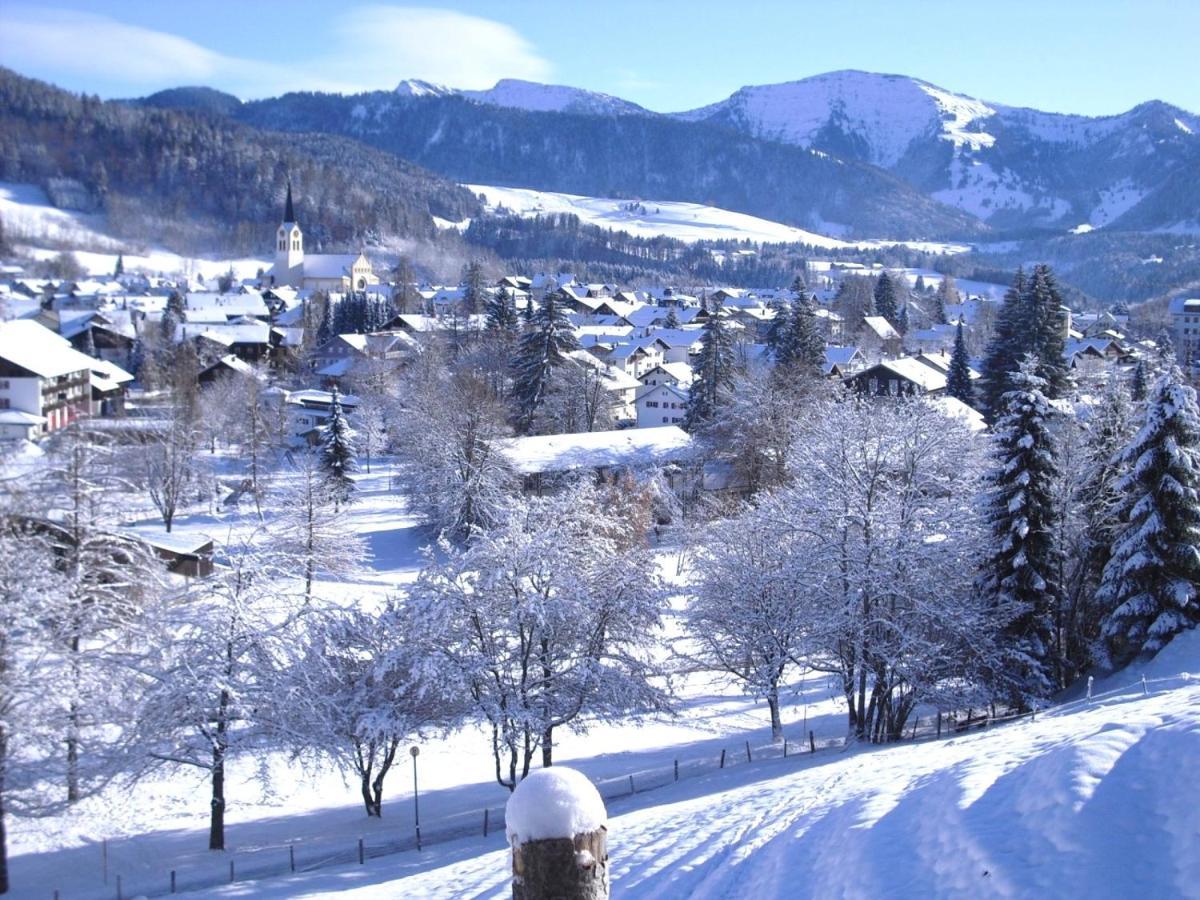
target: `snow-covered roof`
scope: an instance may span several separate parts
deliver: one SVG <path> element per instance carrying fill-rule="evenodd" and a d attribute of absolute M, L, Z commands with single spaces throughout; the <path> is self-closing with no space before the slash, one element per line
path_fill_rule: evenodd
<path fill-rule="evenodd" d="M 94 359 L 90 367 L 90 377 L 91 385 L 94 389 L 104 392 L 115 390 L 122 385 L 133 381 L 135 376 L 110 361 L 101 359 Z"/>
<path fill-rule="evenodd" d="M 315 389 L 305 389 L 287 393 L 286 399 L 287 403 L 319 408 L 321 407 L 328 408 L 332 402 L 332 393 Z M 359 400 L 355 395 L 341 394 L 340 400 L 343 407 L 348 409 L 359 405 Z"/>
<path fill-rule="evenodd" d="M 864 323 L 880 340 L 896 340 L 900 339 L 900 335 L 884 316 L 865 316 Z"/>
<path fill-rule="evenodd" d="M 522 474 L 546 473 L 610 467 L 633 467 L 663 464 L 690 456 L 693 451 L 693 439 L 677 425 L 652 428 L 509 438 L 495 442 L 497 449 L 515 470 Z"/>
<path fill-rule="evenodd" d="M 938 409 L 948 417 L 962 421 L 969 430 L 976 433 L 986 430 L 986 423 L 982 414 L 957 398 L 949 395 L 945 394 L 924 399 L 926 402 Z"/>
<path fill-rule="evenodd" d="M 861 357 L 861 353 L 857 347 L 826 346 L 825 351 L 825 359 L 823 370 L 824 374 L 830 374 L 834 368 L 842 369 L 848 367 L 856 357 Z"/>
<path fill-rule="evenodd" d="M 47 421 L 45 417 L 15 409 L 2 409 L 0 412 L 0 425 L 21 425 L 26 426 L 43 424 Z"/>
<path fill-rule="evenodd" d="M 90 369 L 96 360 L 74 349 L 69 341 L 29 318 L 0 323 L 0 358 L 44 378 L 57 377 Z"/>
<path fill-rule="evenodd" d="M 359 254 L 306 254 L 303 261 L 303 272 L 305 278 L 338 278 L 350 275 L 350 269 L 359 258 Z"/>
<path fill-rule="evenodd" d="M 647 378 L 657 372 L 664 373 L 681 386 L 686 387 L 690 385 L 694 379 L 694 373 L 692 367 L 684 362 L 664 362 L 647 371 L 640 376 L 639 382 L 645 384 Z"/>
<path fill-rule="evenodd" d="M 884 360 L 872 367 L 854 376 L 856 378 L 870 377 L 878 368 L 915 384 L 925 392 L 942 391 L 946 388 L 947 378 L 945 373 L 912 357 L 906 357 L 892 360 Z"/>

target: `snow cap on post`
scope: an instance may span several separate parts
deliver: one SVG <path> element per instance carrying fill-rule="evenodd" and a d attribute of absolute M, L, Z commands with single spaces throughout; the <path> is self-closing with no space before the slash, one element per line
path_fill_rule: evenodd
<path fill-rule="evenodd" d="M 515 900 L 609 900 L 606 808 L 597 790 L 583 774 L 568 768 L 554 766 L 533 771 L 517 785 L 506 806 L 506 833 L 512 849 L 512 895 Z"/>
<path fill-rule="evenodd" d="M 506 831 L 510 844 L 519 845 L 530 841 L 554 838 L 572 838 L 577 835 L 599 830 L 607 824 L 607 812 L 600 794 L 586 776 L 576 770 L 561 765 L 534 770 L 516 786 L 506 805 Z"/>

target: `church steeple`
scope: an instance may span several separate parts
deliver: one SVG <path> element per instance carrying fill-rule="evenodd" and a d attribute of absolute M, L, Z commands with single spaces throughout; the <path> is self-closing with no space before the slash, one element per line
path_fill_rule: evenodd
<path fill-rule="evenodd" d="M 272 270 L 273 283 L 277 285 L 289 285 L 300 286 L 303 279 L 303 268 L 304 256 L 302 231 L 296 221 L 290 179 L 287 185 L 284 219 L 277 231 L 276 252 L 275 264 Z"/>
<path fill-rule="evenodd" d="M 287 189 L 285 210 L 283 222 L 287 223 L 292 223 L 296 222 L 293 205 L 292 193 L 290 179 L 287 183 Z"/>

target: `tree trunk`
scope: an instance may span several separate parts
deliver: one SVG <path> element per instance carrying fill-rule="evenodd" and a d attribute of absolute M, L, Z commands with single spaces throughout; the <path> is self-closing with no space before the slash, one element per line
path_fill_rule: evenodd
<path fill-rule="evenodd" d="M 606 828 L 602 826 L 599 830 L 566 838 L 554 838 L 530 841 L 513 848 L 512 857 L 513 872 L 512 887 L 513 900 L 607 900 L 609 896 L 609 882 Z"/>
<path fill-rule="evenodd" d="M 1 723 L 0 725 L 0 895 L 8 893 L 9 886 L 5 818 L 6 812 L 4 803 L 5 781 L 5 771 L 7 759 L 7 735 Z"/>
<path fill-rule="evenodd" d="M 767 700 L 769 707 L 771 720 L 772 740 L 777 741 L 782 739 L 783 735 L 780 711 L 778 688 L 773 686 L 768 693 Z"/>
<path fill-rule="evenodd" d="M 370 769 L 369 768 L 360 772 L 360 777 L 361 781 L 360 788 L 367 816 L 370 817 L 381 817 L 380 802 L 378 792 L 373 794 L 372 789 L 372 782 Z"/>
<path fill-rule="evenodd" d="M 227 718 L 229 695 L 227 691 L 221 691 L 216 738 L 213 745 L 212 758 L 212 791 L 209 850 L 225 850 L 224 834 L 225 794 L 225 762 Z"/>
<path fill-rule="evenodd" d="M 553 737 L 552 739 L 553 726 L 547 726 L 542 735 L 542 767 L 552 767 Z"/>
<path fill-rule="evenodd" d="M 72 638 L 70 643 L 72 682 L 72 698 L 69 705 L 67 728 L 66 753 L 67 802 L 72 805 L 80 800 L 79 777 L 79 723 L 80 713 L 77 694 L 81 678 L 79 662 L 80 639 L 77 633 Z"/>

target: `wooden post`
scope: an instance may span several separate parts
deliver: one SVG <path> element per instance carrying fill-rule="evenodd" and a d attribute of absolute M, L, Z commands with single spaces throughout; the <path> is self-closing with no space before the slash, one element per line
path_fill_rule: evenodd
<path fill-rule="evenodd" d="M 629 774 L 629 779 L 630 793 L 632 794 L 636 793 L 635 789 L 634 780 L 634 776 Z"/>
<path fill-rule="evenodd" d="M 601 797 L 581 774 L 561 766 L 554 766 L 531 774 L 517 786 L 506 808 L 506 830 L 511 847 L 513 900 L 608 900 L 610 893 L 606 814 Z M 560 782 L 560 794 L 570 798 L 561 816 L 552 816 L 552 822 L 532 812 L 545 797 L 541 794 L 555 780 Z M 571 836 L 533 837 L 537 833 L 562 835 L 574 827 L 591 829 Z"/>
<path fill-rule="evenodd" d="M 941 710 L 938 710 L 937 715 L 937 737 L 941 738 L 940 737 L 942 732 L 942 714 Z"/>
<path fill-rule="evenodd" d="M 229 882 L 232 883 L 235 881 L 235 867 L 234 860 L 230 858 L 229 865 Z"/>
<path fill-rule="evenodd" d="M 296 870 L 295 866 L 295 862 L 294 845 L 289 843 L 289 855 L 290 871 L 294 873 Z"/>
<path fill-rule="evenodd" d="M 102 861 L 103 881 L 106 885 L 108 882 L 108 857 L 107 840 L 106 838 L 102 840 Z"/>
<path fill-rule="evenodd" d="M 726 750 L 722 749 L 721 753 L 720 764 L 719 768 L 723 769 L 725 765 L 726 754 Z"/>
<path fill-rule="evenodd" d="M 810 752 L 815 753 L 815 740 L 814 733 L 811 729 L 809 732 L 810 746 Z"/>
<path fill-rule="evenodd" d="M 364 840 L 360 837 L 358 840 L 358 860 L 360 865 L 363 865 L 365 861 L 364 848 Z"/>
<path fill-rule="evenodd" d="M 745 743 L 746 754 L 748 762 L 752 762 L 752 757 L 750 745 L 748 739 Z"/>
<path fill-rule="evenodd" d="M 674 762 L 674 781 L 678 782 L 679 778 L 679 763 L 677 759 Z"/>
<path fill-rule="evenodd" d="M 116 877 L 116 888 L 117 900 L 123 900 L 122 881 L 122 877 L 118 874 Z"/>
<path fill-rule="evenodd" d="M 176 870 L 172 869 L 170 875 L 170 893 L 172 894 L 176 893 Z"/>
<path fill-rule="evenodd" d="M 489 824 L 489 809 L 485 808 L 484 812 L 483 829 L 483 835 L 485 838 L 488 836 Z"/>
<path fill-rule="evenodd" d="M 1144 673 L 1142 674 L 1141 681 L 1144 695 L 1148 695 L 1148 689 L 1146 677 Z"/>

